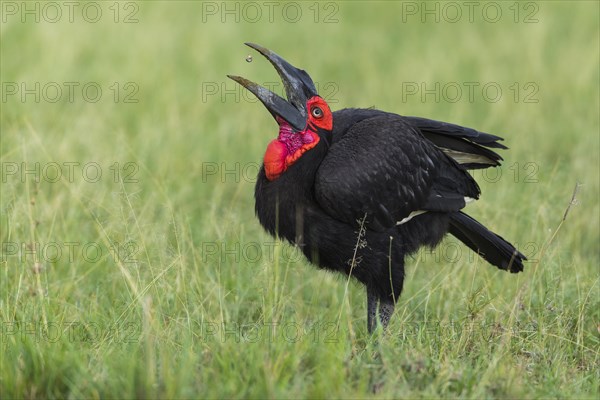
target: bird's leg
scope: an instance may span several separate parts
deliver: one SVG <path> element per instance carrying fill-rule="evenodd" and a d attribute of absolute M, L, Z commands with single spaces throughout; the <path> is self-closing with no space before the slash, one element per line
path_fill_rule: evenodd
<path fill-rule="evenodd" d="M 381 301 L 379 305 L 379 318 L 381 323 L 384 330 L 386 329 L 393 314 L 394 313 L 395 305 L 393 302 Z"/>
<path fill-rule="evenodd" d="M 367 285 L 367 313 L 368 333 L 372 333 L 376 327 L 377 310 L 377 306 L 379 301 L 378 297 L 376 295 L 374 290 Z"/>
<path fill-rule="evenodd" d="M 368 332 L 371 333 L 376 329 L 377 323 L 377 317 L 385 331 L 394 312 L 395 305 L 392 301 L 380 300 L 373 289 L 367 286 L 367 316 Z"/>

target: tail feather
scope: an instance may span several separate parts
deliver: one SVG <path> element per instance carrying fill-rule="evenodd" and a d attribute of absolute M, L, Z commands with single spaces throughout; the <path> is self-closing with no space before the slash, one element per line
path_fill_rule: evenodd
<path fill-rule="evenodd" d="M 462 212 L 451 213 L 449 232 L 482 257 L 493 265 L 501 269 L 516 273 L 524 270 L 523 261 L 528 259 L 522 254 L 515 247 L 500 236 L 492 232 L 473 218 Z"/>

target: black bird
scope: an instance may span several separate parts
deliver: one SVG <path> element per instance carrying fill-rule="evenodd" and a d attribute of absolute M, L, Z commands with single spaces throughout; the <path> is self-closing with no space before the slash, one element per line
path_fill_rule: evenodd
<path fill-rule="evenodd" d="M 478 199 L 481 190 L 466 170 L 499 166 L 502 158 L 491 149 L 505 149 L 500 137 L 457 125 L 416 117 L 407 117 L 374 109 L 344 109 L 334 112 L 318 94 L 311 78 L 306 72 L 293 66 L 272 51 L 252 43 L 247 43 L 270 61 L 283 81 L 288 101 L 257 84 L 238 76 L 228 76 L 256 95 L 279 124 L 279 137 L 269 143 L 258 176 L 255 191 L 255 210 L 261 224 L 270 234 L 284 238 L 300 247 L 307 258 L 319 267 L 351 275 L 366 286 L 368 306 L 368 329 L 371 333 L 377 324 L 377 314 L 383 329 L 387 326 L 403 287 L 405 257 L 423 246 L 435 247 L 449 232 L 494 266 L 514 273 L 522 271 L 525 257 L 507 241 L 461 211 L 469 201 Z"/>

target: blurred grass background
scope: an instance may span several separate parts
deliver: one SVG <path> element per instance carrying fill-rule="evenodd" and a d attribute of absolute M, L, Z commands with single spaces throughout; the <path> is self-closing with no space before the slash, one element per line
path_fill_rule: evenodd
<path fill-rule="evenodd" d="M 1 2 L 1 152 L 2 161 L 0 318 L 2 322 L 1 398 L 162 397 L 250 397 L 255 398 L 342 397 L 597 398 L 600 324 L 598 277 L 600 228 L 599 91 L 599 6 L 597 2 L 477 2 L 471 18 L 468 6 L 459 2 L 461 17 L 444 2 L 384 2 L 274 3 L 272 10 L 263 3 L 169 1 L 116 2 L 79 3 L 70 22 L 67 4 L 58 2 L 61 19 L 44 2 Z M 238 74 L 260 83 L 280 81 L 270 64 L 242 44 L 247 41 L 262 44 L 309 72 L 333 108 L 370 107 L 457 123 L 505 137 L 504 167 L 485 175 L 475 172 L 484 196 L 468 212 L 517 245 L 531 258 L 524 273 L 514 276 L 494 269 L 449 239 L 435 252 L 421 252 L 408 262 L 405 289 L 387 335 L 367 336 L 363 288 L 340 277 L 315 270 L 288 244 L 277 243 L 263 232 L 254 216 L 253 188 L 256 166 L 277 129 L 269 114 L 224 75 Z M 103 91 L 97 102 L 87 101 L 81 89 L 89 82 Z M 582 184 L 566 220 L 556 233 L 577 181 Z M 488 83 L 503 90 L 495 102 L 480 91 Z M 460 98 L 441 89 L 449 83 L 464 89 Z M 60 164 L 63 176 L 54 183 L 53 162 Z M 439 99 L 422 91 L 440 84 Z M 472 102 L 467 96 L 467 83 L 477 82 Z M 64 91 L 54 103 L 56 84 Z M 75 86 L 70 99 L 65 82 Z M 73 164 L 72 179 L 65 175 Z"/>

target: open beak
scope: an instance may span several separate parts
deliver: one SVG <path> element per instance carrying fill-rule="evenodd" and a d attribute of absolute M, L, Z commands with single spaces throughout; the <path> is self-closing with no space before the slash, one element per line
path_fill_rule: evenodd
<path fill-rule="evenodd" d="M 283 83 L 288 100 L 287 101 L 278 95 L 259 85 L 244 78 L 238 76 L 226 75 L 230 78 L 234 80 L 254 94 L 263 104 L 269 111 L 275 119 L 281 118 L 291 125 L 295 131 L 303 131 L 306 127 L 308 114 L 306 107 L 306 101 L 317 94 L 314 83 L 308 74 L 304 71 L 293 66 L 272 51 L 258 45 L 250 43 L 245 43 L 250 47 L 254 48 L 270 61 L 277 71 Z"/>

